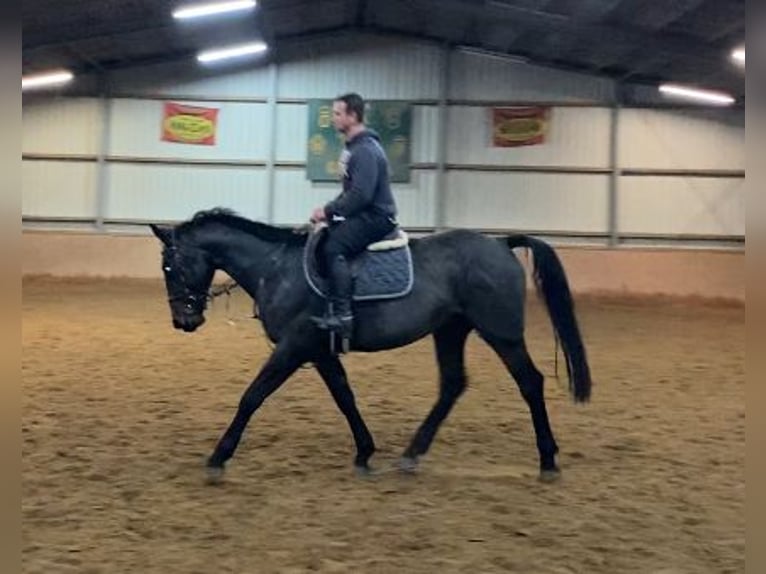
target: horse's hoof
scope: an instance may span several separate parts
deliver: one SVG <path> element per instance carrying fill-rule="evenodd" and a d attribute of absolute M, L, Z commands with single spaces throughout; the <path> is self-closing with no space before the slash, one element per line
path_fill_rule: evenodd
<path fill-rule="evenodd" d="M 365 478 L 370 477 L 373 473 L 372 469 L 367 465 L 354 464 L 354 469 L 357 476 L 361 478 Z"/>
<path fill-rule="evenodd" d="M 416 457 L 402 456 L 399 461 L 399 470 L 404 473 L 410 474 L 414 474 L 417 470 L 418 466 L 418 461 Z"/>
<path fill-rule="evenodd" d="M 206 484 L 211 485 L 218 485 L 222 483 L 224 478 L 224 467 L 220 466 L 206 466 Z"/>
<path fill-rule="evenodd" d="M 547 483 L 553 483 L 557 481 L 561 478 L 561 471 L 557 468 L 553 469 L 541 470 L 539 477 L 540 482 Z"/>

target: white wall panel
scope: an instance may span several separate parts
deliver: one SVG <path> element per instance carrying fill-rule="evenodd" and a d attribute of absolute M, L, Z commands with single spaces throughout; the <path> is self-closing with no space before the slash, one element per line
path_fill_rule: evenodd
<path fill-rule="evenodd" d="M 22 119 L 22 153 L 77 154 L 97 154 L 101 138 L 100 103 L 98 99 L 90 98 L 63 98 L 40 101 L 24 105 Z"/>
<path fill-rule="evenodd" d="M 107 169 L 110 188 L 107 197 L 106 219 L 127 219 L 150 220 L 160 219 L 177 220 L 188 218 L 199 210 L 220 206 L 233 209 L 245 216 L 264 220 L 267 212 L 267 174 L 265 169 L 245 168 L 151 165 L 113 164 Z"/>
<path fill-rule="evenodd" d="M 447 226 L 472 228 L 591 232 L 605 232 L 607 228 L 607 208 L 609 177 L 602 175 L 519 173 L 478 173 L 454 171 L 448 174 Z"/>
<path fill-rule="evenodd" d="M 22 214 L 27 216 L 50 217 L 95 217 L 96 209 L 96 162 L 22 161 Z"/>
<path fill-rule="evenodd" d="M 118 99 L 113 101 L 112 122 L 109 155 L 166 158 L 240 160 L 267 160 L 270 134 L 268 108 L 267 104 L 252 104 L 230 103 L 215 104 L 186 101 L 180 103 L 219 108 L 216 145 L 192 145 L 161 141 L 163 106 L 162 101 L 148 100 Z"/>
<path fill-rule="evenodd" d="M 188 62 L 161 64 L 149 67 L 122 70 L 110 73 L 110 89 L 115 93 L 126 93 L 132 95 L 155 95 L 193 97 L 242 97 L 246 98 L 267 97 L 270 92 L 270 79 L 268 67 L 259 61 L 253 63 L 252 67 L 232 72 L 231 68 L 224 67 L 212 68 L 204 68 L 193 60 Z"/>
<path fill-rule="evenodd" d="M 399 210 L 398 221 L 405 227 L 436 227 L 436 204 L 438 191 L 437 186 L 437 176 L 435 171 L 426 171 L 416 170 L 412 172 L 411 182 L 407 184 L 395 184 L 392 188 Z"/>
<path fill-rule="evenodd" d="M 620 182 L 620 193 L 618 207 L 618 224 L 621 232 L 630 233 L 740 235 L 745 235 L 745 178 L 710 178 L 642 177 L 621 177 Z"/>
<path fill-rule="evenodd" d="M 305 171 L 301 169 L 282 169 L 275 172 L 275 222 L 279 224 L 299 225 L 307 222 L 313 208 L 323 204 L 332 199 L 340 192 L 340 184 L 328 183 L 313 183 L 305 179 Z M 418 227 L 434 227 L 434 214 L 436 177 L 434 172 L 413 171 L 411 184 L 397 184 L 392 187 L 400 211 L 398 219 L 403 226 Z"/>
<path fill-rule="evenodd" d="M 277 104 L 277 111 L 276 161 L 306 161 L 307 155 L 308 125 L 308 106 L 303 104 Z"/>
<path fill-rule="evenodd" d="M 414 163 L 436 163 L 438 160 L 437 152 L 438 148 L 439 124 L 438 126 L 439 114 L 439 109 L 435 106 L 413 106 L 412 127 L 411 160 Z"/>
<path fill-rule="evenodd" d="M 307 223 L 313 208 L 322 205 L 333 198 L 339 191 L 339 184 L 329 183 L 312 183 L 305 178 L 305 169 L 278 169 L 275 173 L 275 194 L 274 213 L 275 223 L 280 224 L 298 225 Z"/>
<path fill-rule="evenodd" d="M 547 142 L 541 145 L 501 148 L 491 147 L 491 108 L 454 106 L 448 109 L 447 163 L 470 164 L 560 166 L 607 168 L 609 164 L 609 146 L 610 110 L 601 108 L 552 108 Z"/>
<path fill-rule="evenodd" d="M 278 96 L 284 98 L 331 98 L 349 91 L 358 91 L 367 99 L 436 99 L 438 95 L 440 54 L 439 49 L 435 47 L 399 43 L 387 45 L 383 48 L 369 46 L 346 52 L 324 55 L 320 58 L 307 58 L 301 61 L 289 62 L 280 66 Z"/>
<path fill-rule="evenodd" d="M 620 112 L 618 141 L 619 165 L 624 168 L 691 169 L 745 169 L 745 131 L 743 127 L 678 111 L 664 111 L 640 109 L 625 109 Z"/>
<path fill-rule="evenodd" d="M 513 101 L 584 102 L 611 102 L 613 98 L 613 82 L 607 79 L 514 62 L 502 59 L 458 52 L 454 52 L 451 56 L 450 99 L 483 101 L 490 100 Z"/>

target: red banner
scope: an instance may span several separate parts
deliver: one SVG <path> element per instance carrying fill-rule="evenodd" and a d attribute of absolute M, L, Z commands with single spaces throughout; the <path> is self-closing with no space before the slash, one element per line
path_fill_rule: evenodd
<path fill-rule="evenodd" d="M 162 141 L 206 145 L 215 145 L 218 109 L 206 108 L 166 102 L 164 108 L 162 127 Z"/>
<path fill-rule="evenodd" d="M 497 147 L 513 147 L 529 145 L 536 145 L 544 143 L 548 129 L 550 114 L 550 107 L 532 107 L 492 108 L 492 146 Z"/>

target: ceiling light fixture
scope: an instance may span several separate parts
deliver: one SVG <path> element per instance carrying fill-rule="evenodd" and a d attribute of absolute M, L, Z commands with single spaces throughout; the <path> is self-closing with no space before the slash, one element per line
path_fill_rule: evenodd
<path fill-rule="evenodd" d="M 742 48 L 738 48 L 732 51 L 731 56 L 732 60 L 736 63 L 745 66 L 745 47 Z"/>
<path fill-rule="evenodd" d="M 59 70 L 25 76 L 22 76 L 22 91 L 32 89 L 51 87 L 66 84 L 74 78 L 73 74 L 67 70 Z"/>
<path fill-rule="evenodd" d="M 721 92 L 694 88 L 683 86 L 676 84 L 663 84 L 659 87 L 659 91 L 666 95 L 703 102 L 716 105 L 730 105 L 735 102 L 735 98 L 728 94 Z"/>
<path fill-rule="evenodd" d="M 209 63 L 252 55 L 261 53 L 266 51 L 268 47 L 264 42 L 254 42 L 251 43 L 228 47 L 209 50 L 201 52 L 197 55 L 197 60 L 202 63 Z"/>
<path fill-rule="evenodd" d="M 175 19 L 184 20 L 210 16 L 239 11 L 250 10 L 256 7 L 256 0 L 232 0 L 228 1 L 191 5 L 177 9 L 172 14 Z"/>

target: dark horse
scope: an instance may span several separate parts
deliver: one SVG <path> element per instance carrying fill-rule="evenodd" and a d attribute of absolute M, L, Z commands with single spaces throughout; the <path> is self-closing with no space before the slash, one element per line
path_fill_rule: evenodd
<path fill-rule="evenodd" d="M 570 390 L 576 403 L 589 400 L 591 389 L 590 372 L 565 273 L 554 250 L 542 241 L 522 234 L 495 239 L 468 230 L 452 230 L 409 240 L 415 277 L 410 294 L 397 299 L 355 302 L 354 307 L 356 322 L 350 350 L 370 353 L 406 345 L 433 333 L 440 376 L 439 397 L 400 459 L 403 470 L 414 470 L 419 457 L 427 452 L 440 426 L 466 387 L 464 348 L 467 336 L 473 329 L 494 349 L 516 381 L 531 413 L 540 459 L 541 480 L 555 479 L 559 473 L 555 458 L 558 450 L 548 419 L 543 390 L 543 378 L 527 352 L 524 338 L 525 272 L 511 248 L 526 247 L 533 251 L 535 284 L 542 295 L 566 360 Z M 361 415 L 339 358 L 330 352 L 327 333 L 319 329 L 310 318 L 317 308 L 318 296 L 311 291 L 304 276 L 302 259 L 309 232 L 277 228 L 240 217 L 227 210 L 217 209 L 198 213 L 190 220 L 173 227 L 151 225 L 153 232 L 164 244 L 162 263 L 174 327 L 190 333 L 203 324 L 209 290 L 216 270 L 223 270 L 255 300 L 267 336 L 276 345 L 272 354 L 242 396 L 236 414 L 206 463 L 211 480 L 221 476 L 225 464 L 233 455 L 249 420 L 262 403 L 305 363 L 313 364 L 348 422 L 356 445 L 355 467 L 361 472 L 368 471 L 368 462 L 375 450 L 375 443 Z"/>

